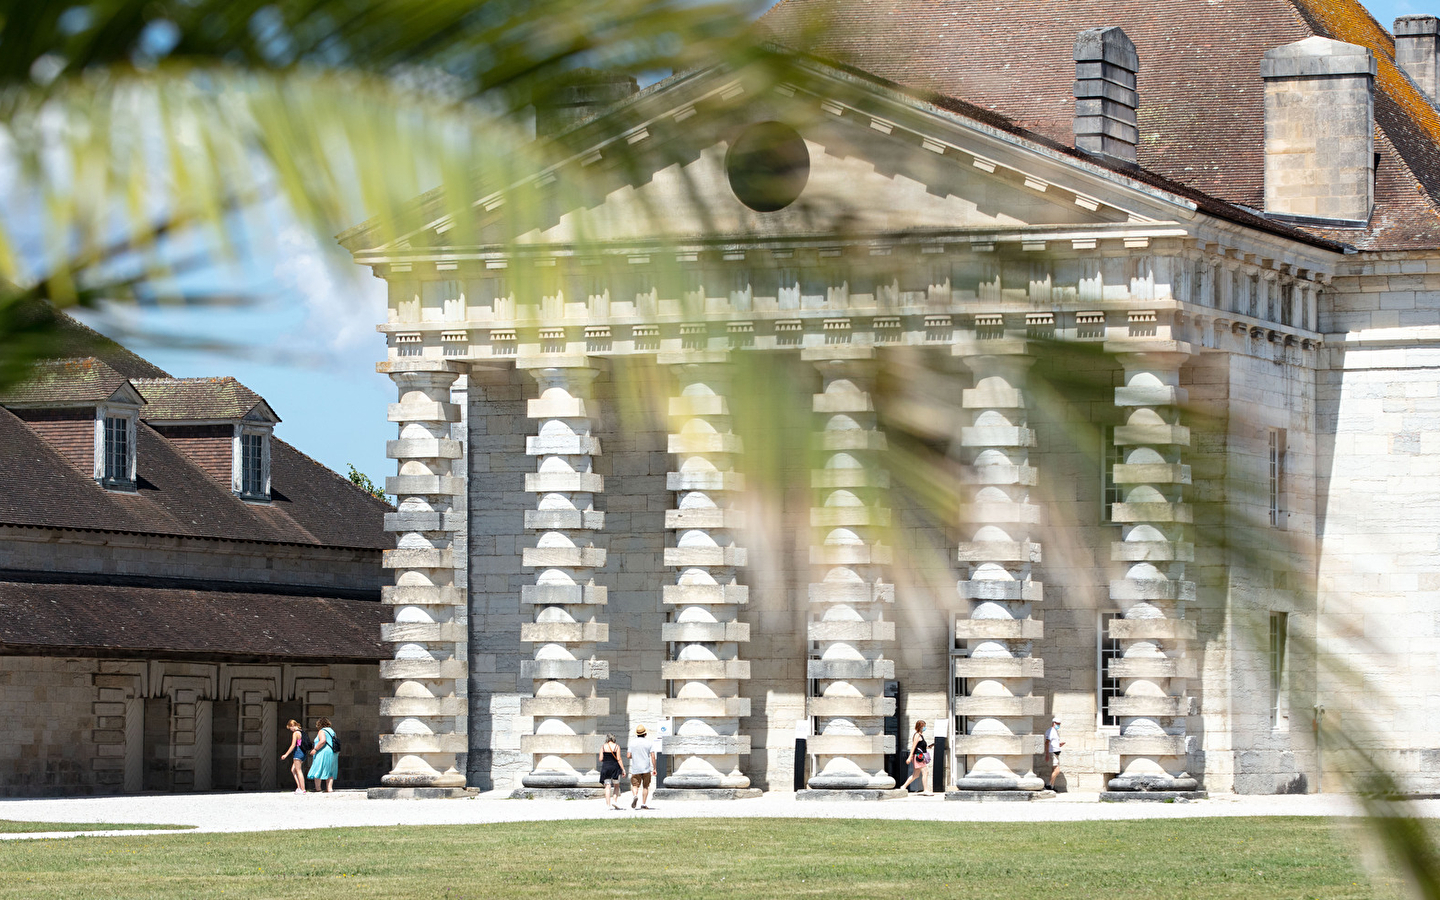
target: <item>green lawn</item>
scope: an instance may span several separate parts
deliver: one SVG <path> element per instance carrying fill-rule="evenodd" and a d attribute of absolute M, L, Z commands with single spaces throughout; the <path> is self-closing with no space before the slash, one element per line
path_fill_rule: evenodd
<path fill-rule="evenodd" d="M 0 833 L 77 832 L 86 831 L 141 830 L 187 830 L 196 827 L 191 825 L 148 824 L 138 823 L 80 823 L 17 821 L 0 819 Z"/>
<path fill-rule="evenodd" d="M 0 844 L 0 898 L 184 898 L 324 898 L 434 898 L 438 900 L 561 898 L 856 898 L 860 900 L 929 900 L 948 897 L 1041 898 L 1362 898 L 1399 895 L 1395 886 L 1375 890 L 1356 863 L 1356 827 L 1315 819 L 1203 819 L 1167 821 L 1008 824 L 756 819 L 641 821 L 617 818 L 613 821 L 316 830 L 229 835 L 203 834 L 20 841 Z"/>

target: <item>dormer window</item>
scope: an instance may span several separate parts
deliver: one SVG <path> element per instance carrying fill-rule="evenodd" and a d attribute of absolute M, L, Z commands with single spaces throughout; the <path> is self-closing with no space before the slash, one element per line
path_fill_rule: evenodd
<path fill-rule="evenodd" d="M 260 501 L 270 500 L 270 451 L 269 442 L 270 432 L 268 428 L 258 428 L 242 424 L 235 426 L 233 488 L 242 499 Z"/>
<path fill-rule="evenodd" d="M 134 410 L 118 410 L 101 406 L 96 411 L 95 479 L 105 488 L 113 490 L 134 491 L 136 487 L 136 438 L 137 416 Z"/>

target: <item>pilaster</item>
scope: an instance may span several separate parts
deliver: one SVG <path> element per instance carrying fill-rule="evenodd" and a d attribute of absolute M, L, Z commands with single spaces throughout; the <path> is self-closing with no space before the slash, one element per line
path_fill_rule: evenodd
<path fill-rule="evenodd" d="M 736 471 L 736 459 L 743 451 L 741 440 L 733 431 L 725 390 L 727 354 L 723 352 L 661 353 L 660 364 L 670 364 L 680 386 L 679 395 L 669 400 L 669 414 L 676 427 L 668 439 L 668 450 L 674 457 L 677 469 L 667 474 L 668 488 L 676 493 L 676 506 L 666 514 L 666 528 L 675 532 L 674 545 L 666 548 L 664 562 L 677 570 L 675 583 L 664 587 L 663 602 L 672 614 L 662 630 L 662 639 L 674 648 L 672 660 L 662 663 L 662 674 L 672 685 L 672 696 L 661 700 L 662 715 L 675 719 L 673 735 L 665 740 L 665 752 L 674 762 L 663 784 L 668 789 L 746 789 L 751 781 L 740 769 L 740 759 L 750 754 L 750 737 L 740 734 L 740 717 L 750 715 L 750 700 L 740 696 L 740 682 L 750 678 L 750 663 L 740 658 L 741 646 L 749 641 L 749 625 L 740 621 L 740 610 L 748 601 L 748 587 L 738 583 L 738 572 L 746 563 L 745 550 L 736 545 L 736 531 L 744 526 L 735 498 L 744 487 L 743 475 Z"/>
<path fill-rule="evenodd" d="M 1034 695 L 1033 682 L 1044 675 L 1043 661 L 1033 655 L 1034 642 L 1043 635 L 1043 623 L 1033 616 L 1034 606 L 1043 599 L 1043 585 L 1032 577 L 1042 551 L 1032 532 L 1040 520 L 1040 509 L 1029 501 L 1037 478 L 1028 458 L 1036 436 L 1028 426 L 1023 385 L 1032 362 L 1023 341 L 996 341 L 981 354 L 963 358 L 974 374 L 974 387 L 963 392 L 962 405 L 969 415 L 969 424 L 961 429 L 959 445 L 969 469 L 962 510 L 969 539 L 958 546 L 958 559 L 968 576 L 958 583 L 959 595 L 969 606 L 955 622 L 955 641 L 964 643 L 969 655 L 955 660 L 955 676 L 967 680 L 966 693 L 955 698 L 955 715 L 966 718 L 966 732 L 955 736 L 955 752 L 965 760 L 963 773 L 956 773 L 959 791 L 1040 791 L 1044 783 L 1033 771 L 1034 756 L 1042 751 L 1042 737 L 1034 728 L 1035 717 L 1044 715 L 1044 697 Z"/>
<path fill-rule="evenodd" d="M 884 734 L 884 717 L 895 713 L 895 699 L 884 697 L 884 682 L 895 677 L 895 663 L 885 657 L 884 648 L 895 636 L 895 622 L 886 620 L 885 607 L 894 601 L 894 583 L 887 578 L 892 552 L 883 540 L 892 512 L 881 504 L 890 477 L 878 464 L 887 442 L 878 428 L 872 394 L 875 366 L 872 347 L 818 347 L 805 350 L 803 358 L 815 362 L 822 378 L 822 392 L 813 396 L 813 408 L 822 426 L 815 438 L 822 465 L 811 473 L 817 501 L 810 514 L 815 537 L 810 555 L 818 580 L 808 586 L 810 611 L 807 638 L 817 649 L 807 663 L 806 679 L 816 686 L 806 705 L 815 729 L 807 747 L 816 764 L 807 786 L 814 790 L 889 790 L 896 784 L 884 765 L 886 754 L 895 752 L 895 737 Z"/>
<path fill-rule="evenodd" d="M 1187 758 L 1195 738 L 1187 734 L 1187 718 L 1195 712 L 1193 699 L 1187 695 L 1187 680 L 1196 677 L 1196 662 L 1186 654 L 1188 643 L 1197 637 L 1194 623 L 1185 620 L 1185 603 L 1195 598 L 1194 584 L 1186 579 L 1185 562 L 1193 560 L 1193 544 L 1184 541 L 1192 513 L 1184 498 L 1184 487 L 1190 483 L 1190 468 L 1182 463 L 1182 450 L 1190 444 L 1190 430 L 1181 423 L 1180 409 L 1187 401 L 1186 391 L 1179 386 L 1179 370 L 1189 354 L 1189 344 L 1160 342 L 1148 349 L 1117 344 L 1125 384 L 1115 390 L 1115 402 L 1125 413 L 1125 423 L 1113 430 L 1122 461 L 1114 465 L 1113 478 L 1124 499 L 1112 505 L 1113 520 L 1122 526 L 1122 540 L 1112 545 L 1112 559 L 1124 567 L 1124 577 L 1110 583 L 1110 598 L 1121 614 L 1110 622 L 1109 637 L 1120 644 L 1121 656 L 1110 663 L 1109 675 L 1120 682 L 1120 695 L 1111 699 L 1108 712 L 1119 720 L 1120 734 L 1109 738 L 1109 750 L 1120 757 L 1120 774 L 1109 782 L 1110 792 L 1196 791 L 1198 781 L 1189 775 Z"/>
<path fill-rule="evenodd" d="M 536 434 L 527 439 L 526 453 L 537 459 L 536 472 L 526 476 L 525 489 L 536 496 L 536 508 L 525 513 L 525 527 L 537 532 L 536 546 L 523 549 L 522 566 L 536 570 L 535 583 L 522 588 L 521 603 L 534 609 L 534 621 L 521 626 L 521 640 L 533 645 L 533 659 L 521 661 L 521 690 L 531 686 L 534 695 L 521 700 L 521 715 L 534 717 L 533 733 L 521 736 L 521 751 L 534 757 L 534 768 L 521 779 L 525 788 L 598 787 L 597 755 L 603 741 L 597 733 L 597 717 L 609 714 L 609 699 L 597 697 L 597 682 L 609 677 L 608 662 L 596 658 L 596 644 L 608 640 L 608 625 L 600 619 L 608 594 L 595 580 L 595 570 L 604 566 L 607 552 L 595 546 L 594 533 L 603 529 L 604 514 L 595 509 L 594 498 L 604 490 L 604 477 L 593 471 L 593 460 L 602 450 L 593 432 L 599 415 L 591 390 L 598 371 L 593 360 L 580 356 L 549 358 L 521 364 L 537 382 L 537 397 L 528 401 L 527 416 L 536 423 Z"/>
<path fill-rule="evenodd" d="M 382 638 L 394 646 L 394 659 L 381 663 L 381 677 L 390 685 L 389 696 L 381 698 L 381 714 L 392 718 L 391 733 L 380 735 L 380 751 L 392 754 L 392 770 L 381 779 L 386 788 L 464 788 L 465 782 L 457 757 L 468 750 L 462 683 L 467 676 L 464 643 L 465 588 L 455 582 L 454 537 L 465 530 L 464 512 L 454 508 L 454 497 L 466 494 L 465 480 L 453 475 L 453 461 L 463 456 L 463 444 L 452 437 L 452 424 L 460 421 L 460 409 L 450 401 L 450 389 L 463 370 L 458 364 L 437 360 L 391 360 L 376 367 L 396 382 L 399 402 L 389 407 L 389 419 L 398 424 L 398 439 L 387 444 L 387 455 L 397 460 L 397 475 L 386 480 L 386 490 L 397 498 L 397 510 L 386 515 L 385 529 L 396 534 L 396 549 L 384 552 L 384 567 L 394 570 L 394 585 L 383 590 L 383 601 L 394 608 L 394 622 L 383 626 Z"/>

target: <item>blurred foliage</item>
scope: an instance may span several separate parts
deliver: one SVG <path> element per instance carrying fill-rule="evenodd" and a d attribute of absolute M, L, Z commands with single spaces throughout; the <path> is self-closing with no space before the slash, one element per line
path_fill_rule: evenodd
<path fill-rule="evenodd" d="M 357 470 L 353 464 L 347 464 L 348 470 L 347 478 L 352 484 L 374 497 L 386 502 L 390 502 L 390 498 L 381 487 L 374 482 L 368 475 Z"/>

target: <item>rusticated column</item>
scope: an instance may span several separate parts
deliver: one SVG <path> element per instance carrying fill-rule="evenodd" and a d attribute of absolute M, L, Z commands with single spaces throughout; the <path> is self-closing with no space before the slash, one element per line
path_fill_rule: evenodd
<path fill-rule="evenodd" d="M 877 426 L 871 391 L 875 368 L 871 348 L 852 347 L 850 358 L 826 357 L 840 349 L 828 347 L 805 351 L 821 372 L 823 392 L 814 396 L 813 407 L 824 423 L 816 438 L 824 466 L 811 473 L 818 500 L 810 515 L 816 538 L 810 553 L 819 580 L 808 587 L 811 610 L 807 638 L 820 649 L 808 662 L 807 677 L 818 686 L 806 705 L 816 730 L 807 747 L 817 761 L 807 786 L 822 790 L 890 789 L 896 782 L 885 769 L 884 755 L 895 752 L 895 738 L 884 733 L 883 716 L 895 714 L 895 699 L 884 697 L 884 680 L 894 678 L 894 662 L 885 658 L 884 646 L 895 637 L 894 622 L 885 620 L 886 605 L 894 601 L 894 584 L 886 579 L 892 549 L 881 541 L 892 511 L 882 505 L 889 475 L 879 467 L 879 458 L 887 443 Z"/>
<path fill-rule="evenodd" d="M 1042 736 L 1035 732 L 1034 717 L 1044 715 L 1044 698 L 1033 694 L 1033 680 L 1043 676 L 1043 661 L 1032 655 L 1033 642 L 1042 636 L 1042 622 L 1033 617 L 1033 606 L 1042 600 L 1042 584 L 1033 579 L 1033 566 L 1040 561 L 1040 546 L 1031 535 L 1041 510 L 1030 502 L 1030 492 L 1036 481 L 1036 471 L 1029 463 L 1029 452 L 1036 439 L 1028 425 L 1022 385 L 1034 357 L 1024 356 L 1024 344 L 1016 341 L 1009 351 L 964 358 L 975 377 L 975 388 L 963 391 L 962 405 L 972 416 L 959 441 L 970 471 L 963 514 L 971 539 L 960 544 L 958 557 L 969 576 L 958 584 L 960 598 L 968 602 L 968 610 L 956 623 L 956 639 L 966 641 L 969 657 L 955 660 L 956 675 L 968 680 L 967 696 L 957 696 L 955 714 L 967 717 L 966 735 L 956 735 L 956 753 L 967 757 L 966 772 L 956 779 L 959 790 L 1039 791 L 1044 783 L 1033 771 L 1034 756 L 1042 750 Z"/>
<path fill-rule="evenodd" d="M 740 659 L 740 645 L 749 641 L 749 625 L 738 620 L 740 608 L 748 602 L 748 587 L 738 584 L 737 569 L 745 565 L 745 549 L 736 546 L 736 533 L 743 523 L 734 498 L 743 488 L 743 475 L 736 472 L 735 457 L 743 451 L 740 438 L 733 433 L 725 391 L 726 353 L 697 352 L 686 354 L 662 354 L 659 362 L 672 364 L 680 385 L 679 395 L 670 399 L 669 413 L 677 428 L 668 438 L 668 451 L 676 456 L 677 470 L 668 474 L 668 488 L 676 493 L 676 508 L 667 512 L 666 527 L 676 533 L 674 545 L 665 549 L 665 565 L 677 568 L 676 584 L 664 586 L 663 601 L 671 610 L 671 620 L 662 627 L 662 638 L 675 647 L 674 658 L 662 664 L 663 676 L 672 683 L 674 696 L 662 699 L 662 714 L 675 720 L 673 736 L 666 739 L 664 750 L 676 763 L 663 784 L 670 789 L 745 789 L 751 783 L 740 767 L 740 759 L 750 753 L 750 738 L 739 733 L 740 717 L 750 715 L 750 700 L 739 696 L 740 682 L 750 677 L 749 661 Z"/>
<path fill-rule="evenodd" d="M 1189 467 L 1181 463 L 1182 449 L 1190 444 L 1189 429 L 1180 424 L 1180 407 L 1187 401 L 1186 392 L 1178 386 L 1180 368 L 1187 356 L 1188 345 L 1166 342 L 1164 350 L 1119 353 L 1124 370 L 1124 386 L 1116 388 L 1116 405 L 1125 410 L 1125 424 L 1114 428 L 1114 440 L 1124 460 L 1114 466 L 1113 479 L 1124 492 L 1123 501 L 1113 505 L 1113 520 L 1122 525 L 1123 540 L 1113 544 L 1111 558 L 1125 567 L 1125 577 L 1111 582 L 1109 595 L 1122 614 L 1111 621 L 1109 636 L 1120 644 L 1121 656 L 1110 663 L 1110 676 L 1119 680 L 1121 694 L 1110 701 L 1109 712 L 1120 720 L 1120 735 L 1109 738 L 1109 750 L 1120 757 L 1120 775 L 1109 782 L 1110 791 L 1194 791 L 1198 782 L 1186 772 L 1191 739 L 1187 734 L 1187 717 L 1193 713 L 1193 701 L 1187 694 L 1187 680 L 1196 676 L 1195 660 L 1186 657 L 1186 644 L 1197 637 L 1193 623 L 1184 620 L 1185 602 L 1194 599 L 1194 583 L 1185 580 L 1185 562 L 1193 559 L 1193 545 L 1183 541 L 1191 516 L 1182 488 L 1191 481 Z"/>
<path fill-rule="evenodd" d="M 389 789 L 463 789 L 466 780 L 457 763 L 457 755 L 468 751 L 468 736 L 461 727 L 466 701 L 457 688 L 468 675 L 464 651 L 465 588 L 455 583 L 454 535 L 465 530 L 464 512 L 454 508 L 454 497 L 466 494 L 465 478 L 452 475 L 452 462 L 463 454 L 462 443 L 452 438 L 452 423 L 460 422 L 460 412 L 449 393 L 461 370 L 456 363 L 419 359 L 382 362 L 376 369 L 391 376 L 398 389 L 399 402 L 389 407 L 389 420 L 399 424 L 399 439 L 388 443 L 387 454 L 398 461 L 398 476 L 386 479 L 386 490 L 397 499 L 397 511 L 385 515 L 385 529 L 396 534 L 396 549 L 385 552 L 383 566 L 394 571 L 394 586 L 383 588 L 383 601 L 394 608 L 394 622 L 382 626 L 382 638 L 394 646 L 394 659 L 381 663 L 381 677 L 390 685 L 389 696 L 381 699 L 380 713 L 393 719 L 391 733 L 380 735 L 380 751 L 392 754 L 392 769 L 381 781 Z"/>
<path fill-rule="evenodd" d="M 521 737 L 521 751 L 534 755 L 534 769 L 521 779 L 528 788 L 564 788 L 599 785 L 596 757 L 603 739 L 596 734 L 596 718 L 609 712 L 609 700 L 596 696 L 597 681 L 609 678 L 608 663 L 595 657 L 597 644 L 608 639 L 608 627 L 598 616 L 607 599 L 605 587 L 595 584 L 595 570 L 605 565 L 605 551 L 594 546 L 594 533 L 603 528 L 603 514 L 594 508 L 594 496 L 603 491 L 603 476 L 593 472 L 593 458 L 601 453 L 593 430 L 598 414 L 590 389 L 598 372 L 586 357 L 552 359 L 528 371 L 538 385 L 538 397 L 528 401 L 528 417 L 538 423 L 537 434 L 527 439 L 527 454 L 537 458 L 537 472 L 526 476 L 526 490 L 536 494 L 536 508 L 526 512 L 525 526 L 538 532 L 536 546 L 523 549 L 522 564 L 537 571 L 535 584 L 523 587 L 521 601 L 534 609 L 534 622 L 521 625 L 521 640 L 534 644 L 534 659 L 521 662 L 521 689 L 530 681 L 534 696 L 522 700 L 521 714 L 534 717 L 533 733 Z"/>

